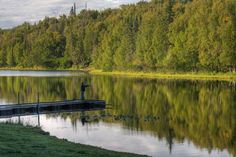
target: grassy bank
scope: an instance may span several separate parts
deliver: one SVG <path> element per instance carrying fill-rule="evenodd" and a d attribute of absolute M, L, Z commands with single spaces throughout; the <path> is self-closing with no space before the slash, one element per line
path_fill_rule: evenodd
<path fill-rule="evenodd" d="M 151 78 L 170 79 L 179 79 L 198 80 L 231 80 L 236 81 L 236 73 L 206 73 L 202 72 L 184 73 L 179 73 L 169 72 L 165 73 L 151 72 L 139 72 L 119 71 L 105 72 L 101 70 L 85 70 L 87 71 L 91 74 L 96 75 L 113 75 L 130 77 L 147 78 Z"/>
<path fill-rule="evenodd" d="M 60 140 L 55 137 L 51 137 L 48 133 L 44 132 L 38 127 L 25 127 L 21 125 L 9 124 L 4 124 L 0 123 L 0 152 L 1 156 L 8 157 L 16 157 L 14 156 L 23 157 L 77 157 L 75 156 L 84 157 L 96 157 L 94 156 L 103 157 L 101 156 L 108 157 L 106 156 L 115 157 L 130 157 L 139 156 L 134 154 L 122 153 L 111 151 L 105 150 L 100 148 L 84 145 L 72 143 L 65 140 Z"/>

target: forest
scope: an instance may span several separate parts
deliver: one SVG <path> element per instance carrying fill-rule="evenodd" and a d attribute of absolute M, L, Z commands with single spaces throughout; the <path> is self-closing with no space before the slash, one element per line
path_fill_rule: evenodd
<path fill-rule="evenodd" d="M 144 71 L 188 71 L 231 72 L 235 72 L 236 68 L 236 0 L 152 0 L 149 2 L 141 1 L 137 4 L 123 5 L 116 9 L 108 9 L 100 11 L 92 10 L 82 10 L 78 14 L 73 6 L 71 9 L 69 15 L 62 15 L 58 18 L 54 17 L 47 17 L 35 24 L 31 24 L 26 22 L 12 29 L 0 29 L 0 68 L 15 67 L 25 68 L 32 67 L 40 67 L 48 69 L 91 68 L 101 69 L 105 71 L 121 70 Z"/>

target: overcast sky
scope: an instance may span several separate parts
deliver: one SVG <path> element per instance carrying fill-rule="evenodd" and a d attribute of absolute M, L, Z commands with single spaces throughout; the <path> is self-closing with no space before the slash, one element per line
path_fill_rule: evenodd
<path fill-rule="evenodd" d="M 69 13 L 70 9 L 74 2 L 76 2 L 78 8 L 77 12 L 85 7 L 85 3 L 87 2 L 87 7 L 90 9 L 95 9 L 99 10 L 107 8 L 111 8 L 118 7 L 122 4 L 136 3 L 137 2 L 141 0 L 0 0 L 0 28 L 11 28 L 20 24 L 21 24 L 26 21 L 27 22 L 33 23 L 38 21 L 46 16 L 50 17 L 54 16 L 58 17 L 60 15 Z"/>

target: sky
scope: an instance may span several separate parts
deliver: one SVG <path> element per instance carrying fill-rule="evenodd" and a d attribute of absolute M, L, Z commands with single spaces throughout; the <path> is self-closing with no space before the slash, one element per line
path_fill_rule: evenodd
<path fill-rule="evenodd" d="M 40 20 L 44 19 L 45 16 L 50 17 L 59 17 L 59 16 L 64 14 L 68 15 L 72 6 L 74 2 L 76 2 L 77 8 L 77 12 L 81 11 L 80 10 L 85 8 L 85 4 L 87 3 L 87 8 L 90 9 L 102 10 L 108 8 L 114 8 L 118 7 L 122 4 L 125 4 L 136 3 L 141 0 L 0 0 L 0 28 L 4 29 L 9 28 L 11 28 L 21 24 L 24 22 L 28 22 L 33 23 L 37 22 Z"/>

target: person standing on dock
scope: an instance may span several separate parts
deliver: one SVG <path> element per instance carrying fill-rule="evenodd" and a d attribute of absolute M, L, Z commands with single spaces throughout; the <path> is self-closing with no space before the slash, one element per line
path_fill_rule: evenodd
<path fill-rule="evenodd" d="M 83 82 L 82 81 L 81 88 L 81 100 L 85 100 L 85 98 L 84 94 L 87 87 L 89 87 L 89 85 L 87 85 Z"/>

